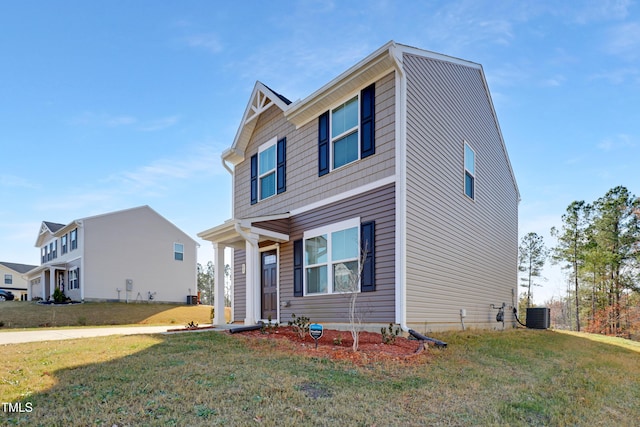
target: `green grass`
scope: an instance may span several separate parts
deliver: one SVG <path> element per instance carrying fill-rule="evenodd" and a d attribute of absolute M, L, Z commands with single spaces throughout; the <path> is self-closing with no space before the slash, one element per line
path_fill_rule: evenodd
<path fill-rule="evenodd" d="M 19 414 L 0 414 L 0 424 L 39 425 L 190 425 L 512 425 L 578 425 L 636 425 L 640 415 L 640 352 L 578 336 L 545 331 L 516 330 L 505 332 L 469 332 L 438 334 L 450 346 L 445 350 L 430 349 L 417 364 L 381 363 L 360 367 L 319 357 L 293 355 L 272 339 L 255 340 L 213 332 L 189 334 L 99 338 L 61 342 L 33 343 L 0 347 L 0 352 L 7 374 L 0 377 L 0 396 L 11 402 L 31 402 L 34 412 Z"/>
<path fill-rule="evenodd" d="M 0 321 L 2 325 L 0 331 L 18 328 L 79 326 L 124 325 L 134 324 L 155 325 L 169 325 L 174 324 L 181 327 L 192 321 L 199 324 L 211 323 L 211 306 L 201 305 L 184 305 L 153 303 L 106 303 L 89 302 L 81 304 L 65 305 L 43 305 L 32 302 L 14 301 L 0 302 Z"/>

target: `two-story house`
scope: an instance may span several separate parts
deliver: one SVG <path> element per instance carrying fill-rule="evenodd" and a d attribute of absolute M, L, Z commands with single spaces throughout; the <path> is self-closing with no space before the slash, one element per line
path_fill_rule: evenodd
<path fill-rule="evenodd" d="M 0 262 L 0 277 L 2 281 L 0 284 L 0 288 L 12 292 L 17 300 L 26 300 L 28 295 L 28 290 L 27 281 L 24 276 L 29 271 L 38 266 L 33 265 L 7 262 Z"/>
<path fill-rule="evenodd" d="M 377 324 L 395 323 L 420 330 L 460 328 L 463 320 L 467 327 L 497 328 L 495 306 L 516 304 L 519 193 L 482 67 L 475 63 L 403 45 L 391 41 L 302 100 L 292 102 L 257 81 L 231 147 L 222 154 L 223 163 L 233 177 L 232 219 L 197 235 L 213 243 L 216 266 L 224 263 L 224 248 L 233 248 L 233 320 L 250 324 L 269 318 L 285 322 L 294 314 L 337 326 L 348 321 L 348 278 L 359 277 L 358 305 L 366 323 Z M 222 269 L 217 269 L 215 313 L 223 313 Z M 506 320 L 510 326 L 515 320 L 508 310 Z M 216 316 L 213 323 L 224 323 L 224 318 Z"/>
<path fill-rule="evenodd" d="M 28 273 L 29 287 L 29 299 L 38 298 L 45 300 L 52 299 L 54 290 L 58 288 L 74 301 L 151 301 L 184 303 L 197 289 L 197 242 L 147 205 L 134 208 L 78 219 L 66 224 L 47 222 L 42 222 L 35 246 L 40 249 L 41 265 Z"/>

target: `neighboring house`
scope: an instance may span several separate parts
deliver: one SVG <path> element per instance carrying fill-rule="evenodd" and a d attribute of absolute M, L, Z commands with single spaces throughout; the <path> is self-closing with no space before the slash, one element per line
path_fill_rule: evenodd
<path fill-rule="evenodd" d="M 41 265 L 28 273 L 29 287 L 29 299 L 40 298 L 45 300 L 52 299 L 56 286 L 65 292 L 66 297 L 79 301 L 130 301 L 187 302 L 187 296 L 197 291 L 197 242 L 148 206 L 133 208 L 75 220 L 67 224 L 47 222 L 42 223 L 35 246 L 40 248 Z"/>
<path fill-rule="evenodd" d="M 497 306 L 516 304 L 519 193 L 482 68 L 479 64 L 390 42 L 307 97 L 294 103 L 257 81 L 232 145 L 222 155 L 223 163 L 233 176 L 233 219 L 197 235 L 213 243 L 216 266 L 224 264 L 224 248 L 233 248 L 233 319 L 250 324 L 269 318 L 283 322 L 291 319 L 291 315 L 308 316 L 313 322 L 347 324 L 349 295 L 340 291 L 346 277 L 362 269 L 358 303 L 366 324 L 396 324 L 421 331 L 463 327 L 502 328 L 496 321 Z M 216 313 L 221 313 L 223 269 L 218 268 L 215 284 Z M 504 320 L 513 325 L 513 313 L 508 309 Z M 366 259 L 358 256 L 366 248 Z M 217 315 L 214 323 L 225 322 Z"/>
<path fill-rule="evenodd" d="M 15 300 L 26 300 L 28 293 L 28 282 L 23 276 L 29 271 L 37 267 L 38 266 L 24 264 L 5 262 L 0 262 L 0 281 L 0 289 L 11 291 L 15 296 Z"/>

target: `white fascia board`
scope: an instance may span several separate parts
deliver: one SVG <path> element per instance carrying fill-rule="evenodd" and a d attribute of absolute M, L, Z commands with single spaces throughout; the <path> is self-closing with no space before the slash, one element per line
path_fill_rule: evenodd
<path fill-rule="evenodd" d="M 345 97 L 379 78 L 394 69 L 395 56 L 391 52 L 396 46 L 395 42 L 390 41 L 356 64 L 307 97 L 290 105 L 284 116 L 298 128 L 326 111 Z"/>

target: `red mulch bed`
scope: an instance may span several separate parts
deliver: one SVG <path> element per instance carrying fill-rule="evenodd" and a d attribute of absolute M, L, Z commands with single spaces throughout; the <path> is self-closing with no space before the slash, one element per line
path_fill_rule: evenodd
<path fill-rule="evenodd" d="M 349 331 L 341 331 L 324 329 L 323 335 L 318 341 L 318 349 L 315 348 L 315 342 L 308 332 L 302 340 L 289 326 L 282 326 L 267 333 L 256 330 L 232 334 L 253 339 L 272 340 L 279 341 L 281 350 L 311 357 L 326 357 L 336 360 L 347 360 L 359 365 L 382 361 L 389 361 L 415 363 L 423 363 L 425 359 L 427 344 L 401 337 L 397 337 L 394 344 L 383 344 L 381 334 L 362 331 L 359 336 L 359 347 L 357 352 L 353 352 L 352 348 L 353 340 Z M 336 338 L 341 338 L 341 343 L 334 342 Z"/>

